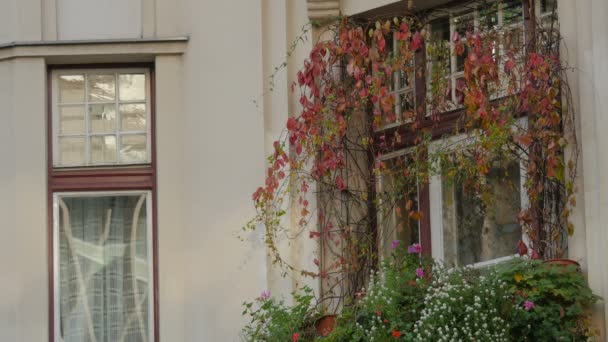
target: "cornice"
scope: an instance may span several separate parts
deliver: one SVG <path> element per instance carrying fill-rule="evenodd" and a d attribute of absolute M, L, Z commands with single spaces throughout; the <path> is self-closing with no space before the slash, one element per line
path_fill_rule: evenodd
<path fill-rule="evenodd" d="M 338 16 L 340 13 L 340 0 L 307 0 L 308 14 L 309 18 L 315 20 L 325 19 Z"/>
<path fill-rule="evenodd" d="M 150 57 L 162 55 L 179 55 L 184 53 L 187 47 L 188 37 L 174 37 L 170 38 L 136 39 L 100 40 L 44 41 L 32 41 L 12 42 L 4 44 L 0 44 L 0 61 L 9 59 L 31 57 L 43 57 L 50 58 L 66 56 L 87 57 L 119 55 L 117 56 L 132 56 L 139 58 L 148 56 Z"/>

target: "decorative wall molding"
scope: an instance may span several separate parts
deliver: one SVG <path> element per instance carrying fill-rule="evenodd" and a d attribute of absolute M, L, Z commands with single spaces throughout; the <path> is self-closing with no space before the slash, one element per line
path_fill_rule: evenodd
<path fill-rule="evenodd" d="M 340 13 L 340 0 L 307 0 L 308 15 L 310 19 L 323 19 L 338 16 Z"/>
<path fill-rule="evenodd" d="M 64 59 L 67 63 L 69 58 L 80 59 L 80 63 L 104 62 L 100 60 L 94 58 L 102 57 L 119 58 L 118 62 L 125 62 L 129 58 L 139 62 L 146 61 L 153 61 L 155 56 L 162 55 L 180 55 L 184 53 L 187 47 L 188 37 L 174 37 L 172 38 L 150 39 L 127 39 L 105 40 L 33 41 L 15 42 L 0 44 L 0 61 L 9 59 L 29 57 L 44 57 L 53 63 L 53 59 L 60 62 Z"/>

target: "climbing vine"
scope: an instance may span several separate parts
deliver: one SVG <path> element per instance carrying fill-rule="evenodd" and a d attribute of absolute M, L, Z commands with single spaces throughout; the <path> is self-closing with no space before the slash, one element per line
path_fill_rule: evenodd
<path fill-rule="evenodd" d="M 540 25 L 534 16 L 526 15 L 520 29 L 481 24 L 455 31 L 448 41 L 429 33 L 430 19 L 423 15 L 415 16 L 401 14 L 389 19 L 368 22 L 342 17 L 326 27 L 333 38 L 314 44 L 291 89 L 299 95 L 300 112 L 287 120 L 285 135 L 274 143 L 274 153 L 269 156 L 265 183 L 252 194 L 257 214 L 244 229 L 254 229 L 257 224 L 264 224 L 266 243 L 274 262 L 285 270 L 324 279 L 326 297 L 345 298 L 364 286 L 370 270 L 376 267 L 386 245 L 386 231 L 408 232 L 430 219 L 420 204 L 419 190 L 428 186 L 430 177 L 439 175 L 444 182 L 458 185 L 479 203 L 480 212 L 488 209 L 496 198 L 488 177 L 510 177 L 508 165 L 517 165 L 523 175 L 522 187 L 527 198 L 527 205 L 520 207 L 516 219 L 527 238 L 511 248 L 532 258 L 552 258 L 565 256 L 567 238 L 575 230 L 568 217 L 575 202 L 573 180 L 576 174 L 577 147 L 573 129 L 573 114 L 564 65 L 559 56 L 560 36 L 553 23 Z M 307 237 L 319 241 L 320 251 L 314 258 L 315 269 L 298 269 L 279 252 L 278 241 L 282 234 Z M 462 73 L 456 80 L 448 69 L 454 61 L 462 64 Z M 483 7 L 483 13 L 489 13 L 501 2 Z M 285 220 L 288 211 L 296 227 Z M 420 238 L 412 235 L 410 243 Z"/>

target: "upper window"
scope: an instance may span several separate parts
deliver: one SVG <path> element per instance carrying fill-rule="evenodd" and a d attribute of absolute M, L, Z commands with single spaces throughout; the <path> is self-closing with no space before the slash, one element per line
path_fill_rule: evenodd
<path fill-rule="evenodd" d="M 440 87 L 445 90 L 444 94 L 456 107 L 462 105 L 464 100 L 464 75 L 465 61 L 468 53 L 466 33 L 478 31 L 483 35 L 492 34 L 496 39 L 494 50 L 494 54 L 500 61 L 505 54 L 514 47 L 523 47 L 523 7 L 521 1 L 517 0 L 501 1 L 486 8 L 480 8 L 474 11 L 462 11 L 432 21 L 429 27 L 431 34 L 431 43 L 427 52 L 431 62 L 426 76 L 429 83 L 440 80 Z M 466 51 L 460 55 L 455 53 L 455 44 L 453 40 L 458 35 Z M 433 84 L 429 84 L 428 89 L 433 89 Z"/>
<path fill-rule="evenodd" d="M 55 70 L 52 75 L 53 96 L 52 101 L 53 123 L 53 167 L 71 167 L 140 164 L 151 163 L 150 144 L 150 96 L 149 73 L 148 69 L 102 69 L 100 70 Z"/>

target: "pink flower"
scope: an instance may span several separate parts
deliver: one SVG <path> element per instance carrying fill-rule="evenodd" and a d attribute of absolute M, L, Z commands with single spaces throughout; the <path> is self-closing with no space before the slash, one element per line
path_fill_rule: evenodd
<path fill-rule="evenodd" d="M 259 298 L 261 300 L 267 300 L 271 297 L 271 293 L 270 290 L 263 290 Z"/>
<path fill-rule="evenodd" d="M 517 247 L 518 253 L 520 256 L 527 255 L 528 253 L 528 249 L 525 243 L 521 240 L 519 240 L 517 244 Z"/>
<path fill-rule="evenodd" d="M 416 51 L 421 47 L 422 43 L 422 37 L 420 33 L 421 32 L 416 32 L 412 38 L 411 46 L 411 50 Z"/>
<path fill-rule="evenodd" d="M 394 240 L 391 245 L 391 247 L 393 250 L 397 248 L 399 245 L 400 241 L 398 240 Z"/>
<path fill-rule="evenodd" d="M 424 272 L 422 268 L 417 268 L 415 272 L 417 276 L 417 277 L 421 278 L 424 277 Z"/>
<path fill-rule="evenodd" d="M 418 243 L 416 243 L 408 247 L 408 253 L 412 254 L 414 253 L 418 253 L 419 255 L 422 251 L 422 248 L 420 244 Z"/>
<path fill-rule="evenodd" d="M 530 301 L 525 301 L 523 305 L 525 310 L 528 311 L 534 308 L 535 308 L 535 306 L 534 302 Z"/>
<path fill-rule="evenodd" d="M 337 176 L 335 180 L 336 186 L 339 190 L 343 190 L 347 187 L 345 182 L 344 181 L 341 176 Z"/>
<path fill-rule="evenodd" d="M 531 259 L 540 259 L 540 257 L 537 251 L 533 249 L 531 253 Z"/>
<path fill-rule="evenodd" d="M 292 336 L 292 342 L 296 342 L 298 341 L 300 336 L 299 335 L 298 333 L 294 333 Z"/>

